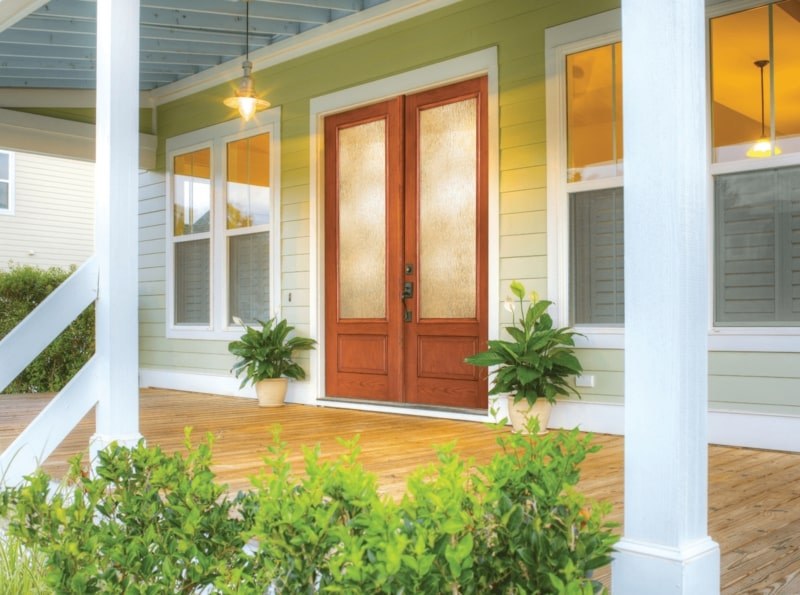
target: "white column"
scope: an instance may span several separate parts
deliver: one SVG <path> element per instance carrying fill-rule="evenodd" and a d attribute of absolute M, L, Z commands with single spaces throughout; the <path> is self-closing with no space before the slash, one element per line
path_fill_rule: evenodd
<path fill-rule="evenodd" d="M 90 449 L 93 453 L 114 441 L 127 445 L 135 444 L 139 438 L 138 335 L 138 219 L 139 19 L 139 0 L 97 0 L 97 15 L 96 182 L 95 250 L 98 258 L 99 290 L 96 305 L 96 349 L 100 373 L 96 426 Z"/>
<path fill-rule="evenodd" d="M 708 214 L 708 167 L 704 0 L 622 0 L 623 91 L 624 101 L 625 271 L 625 502 L 624 534 L 611 569 L 614 595 L 711 594 L 719 592 L 719 548 L 707 534 L 708 449 L 707 444 Z"/>

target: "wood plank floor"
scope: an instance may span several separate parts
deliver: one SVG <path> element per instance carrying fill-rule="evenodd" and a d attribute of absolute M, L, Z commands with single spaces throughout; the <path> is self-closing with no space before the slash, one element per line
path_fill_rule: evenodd
<path fill-rule="evenodd" d="M 150 444 L 157 444 L 169 451 L 182 448 L 184 426 L 192 426 L 195 440 L 210 431 L 215 437 L 214 458 L 217 475 L 234 490 L 249 487 L 248 477 L 258 471 L 274 423 L 283 425 L 282 437 L 293 450 L 293 461 L 300 469 L 302 445 L 320 444 L 324 456 L 333 457 L 344 450 L 335 438 L 360 435 L 363 465 L 378 476 L 383 492 L 398 496 L 404 489 L 406 476 L 415 467 L 436 460 L 431 445 L 457 440 L 460 452 L 480 462 L 488 460 L 496 450 L 494 431 L 482 424 L 291 405 L 276 409 L 261 409 L 251 400 L 160 390 L 144 390 L 141 401 L 141 429 Z M 800 594 L 800 454 L 714 446 L 710 447 L 709 533 L 722 546 L 722 594 Z M 614 506 L 612 520 L 623 521 L 623 439 L 615 436 L 597 435 L 594 440 L 604 448 L 588 458 L 583 467 L 581 489 L 592 497 L 610 500 Z M 4 449 L 48 401 L 49 395 L 0 395 L 0 449 Z M 91 413 L 46 462 L 45 467 L 55 478 L 64 474 L 68 457 L 85 450 L 94 425 Z M 598 577 L 608 584 L 610 571 L 606 568 Z"/>

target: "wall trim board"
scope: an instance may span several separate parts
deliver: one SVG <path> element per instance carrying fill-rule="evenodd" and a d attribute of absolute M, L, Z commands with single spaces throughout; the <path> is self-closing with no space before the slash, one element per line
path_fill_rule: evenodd
<path fill-rule="evenodd" d="M 788 416 L 718 410 L 709 410 L 709 444 L 800 452 L 800 416 Z M 253 386 L 238 389 L 240 381 L 232 377 L 142 367 L 140 371 L 140 386 L 250 398 L 256 398 Z M 583 401 L 567 401 L 554 406 L 550 424 L 551 428 L 579 428 L 584 431 L 620 435 L 624 435 L 624 407 L 620 404 L 595 403 Z M 478 422 L 493 421 L 488 414 L 407 407 L 400 407 L 316 398 L 313 382 L 290 382 L 287 402 L 317 406 Z M 505 399 L 497 401 L 498 417 L 506 417 Z"/>

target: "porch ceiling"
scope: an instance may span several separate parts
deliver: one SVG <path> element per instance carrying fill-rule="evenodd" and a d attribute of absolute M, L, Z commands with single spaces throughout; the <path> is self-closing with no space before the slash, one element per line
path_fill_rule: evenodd
<path fill-rule="evenodd" d="M 140 51 L 140 89 L 146 91 L 166 85 L 226 62 L 240 59 L 245 53 L 245 4 L 239 0 L 141 0 Z M 27 4 L 35 9 L 0 32 L 0 88 L 32 88 L 95 89 L 96 67 L 96 2 L 92 0 L 51 0 L 46 3 L 34 1 Z M 250 0 L 250 52 L 302 34 L 317 27 L 383 3 L 388 0 Z M 3 25 L 5 15 L 0 14 L 0 30 Z"/>

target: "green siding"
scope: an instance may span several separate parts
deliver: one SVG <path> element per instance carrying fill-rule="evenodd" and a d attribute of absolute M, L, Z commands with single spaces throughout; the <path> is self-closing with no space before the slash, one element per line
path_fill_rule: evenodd
<path fill-rule="evenodd" d="M 442 9 L 261 71 L 254 74 L 256 88 L 282 109 L 281 178 L 282 311 L 304 333 L 309 333 L 311 257 L 309 207 L 310 180 L 309 107 L 310 99 L 490 47 L 498 47 L 499 87 L 500 287 L 496 288 L 502 298 L 515 277 L 544 296 L 547 292 L 546 233 L 546 127 L 544 61 L 544 29 L 617 7 L 614 0 L 589 0 L 566 2 L 551 0 L 465 0 Z M 142 367 L 227 374 L 231 361 L 224 341 L 171 340 L 165 338 L 163 242 L 165 219 L 163 182 L 146 186 L 140 206 L 141 254 L 140 286 Z M 800 354 L 738 353 L 712 353 L 709 358 L 711 407 L 717 409 L 800 415 Z M 164 168 L 166 138 L 236 118 L 236 114 L 222 105 L 222 99 L 231 94 L 235 80 L 158 107 L 159 167 Z M 587 374 L 595 375 L 595 387 L 581 390 L 585 402 L 621 403 L 624 390 L 624 352 L 616 349 L 583 349 L 579 352 Z M 507 312 L 501 311 L 501 322 L 507 322 Z"/>

